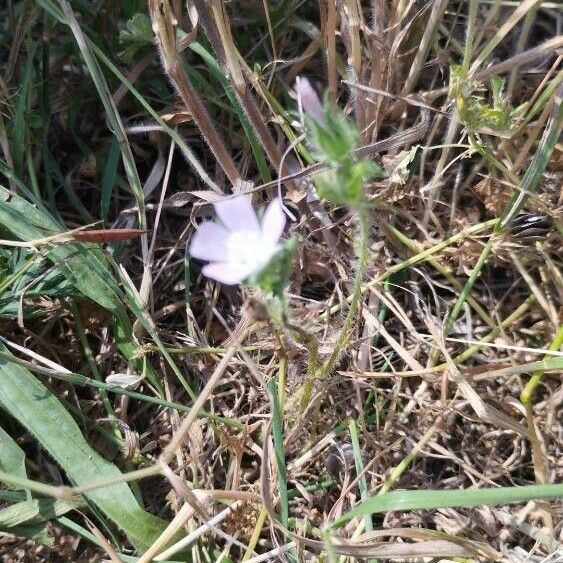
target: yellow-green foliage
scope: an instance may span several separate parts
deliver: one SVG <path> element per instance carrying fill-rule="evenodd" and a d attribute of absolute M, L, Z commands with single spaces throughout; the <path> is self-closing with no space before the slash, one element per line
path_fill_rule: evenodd
<path fill-rule="evenodd" d="M 498 132 L 512 130 L 516 115 L 516 110 L 508 106 L 503 96 L 503 92 L 505 80 L 498 76 L 493 76 L 491 80 L 490 96 L 492 97 L 492 106 L 487 99 L 487 91 L 483 86 L 472 81 L 467 75 L 466 69 L 460 65 L 452 65 L 450 69 L 450 98 L 455 100 L 459 120 L 472 132 L 476 132 L 481 129 L 487 128 Z"/>

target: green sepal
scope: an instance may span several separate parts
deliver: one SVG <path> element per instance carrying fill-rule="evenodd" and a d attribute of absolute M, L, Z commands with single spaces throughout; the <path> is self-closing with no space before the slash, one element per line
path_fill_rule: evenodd
<path fill-rule="evenodd" d="M 328 170 L 317 173 L 312 178 L 320 197 L 338 205 L 345 205 L 352 208 L 357 208 L 363 204 L 364 199 L 363 186 L 365 182 L 376 177 L 384 177 L 385 173 L 376 163 L 366 160 L 354 161 L 348 160 L 345 164 L 338 168 Z"/>
<path fill-rule="evenodd" d="M 325 121 L 322 123 L 307 117 L 307 124 L 311 137 L 311 142 L 315 158 L 320 161 L 330 165 L 336 165 L 341 164 L 350 157 L 351 153 L 357 148 L 359 139 L 358 133 L 356 127 L 346 115 L 340 111 L 336 112 L 330 106 L 328 100 L 325 100 Z"/>
<path fill-rule="evenodd" d="M 259 272 L 248 279 L 247 284 L 258 288 L 266 295 L 271 295 L 283 301 L 284 299 L 284 289 L 289 283 L 292 270 L 292 264 L 296 246 L 297 238 L 294 236 L 287 240 L 276 254 L 271 259 L 269 263 Z"/>

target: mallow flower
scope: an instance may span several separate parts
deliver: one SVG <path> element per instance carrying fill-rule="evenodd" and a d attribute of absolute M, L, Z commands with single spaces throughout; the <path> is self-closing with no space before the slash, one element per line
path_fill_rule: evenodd
<path fill-rule="evenodd" d="M 207 221 L 200 225 L 189 246 L 189 252 L 192 257 L 209 262 L 202 270 L 203 275 L 227 285 L 235 285 L 260 272 L 281 248 L 279 241 L 286 222 L 281 200 L 277 197 L 268 205 L 260 222 L 248 196 L 240 195 L 233 198 L 227 198 L 217 201 L 214 206 L 219 222 Z"/>

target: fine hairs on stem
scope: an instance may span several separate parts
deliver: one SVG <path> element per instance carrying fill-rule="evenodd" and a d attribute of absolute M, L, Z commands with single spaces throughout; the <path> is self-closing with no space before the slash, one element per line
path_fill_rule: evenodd
<path fill-rule="evenodd" d="M 368 215 L 365 205 L 361 205 L 358 210 L 359 230 L 359 238 L 357 250 L 358 264 L 355 277 L 352 298 L 345 321 L 338 339 L 330 356 L 320 370 L 319 377 L 323 378 L 330 373 L 339 357 L 342 349 L 345 346 L 350 335 L 350 330 L 357 314 L 362 292 L 362 284 L 365 272 L 368 252 L 368 240 L 369 236 Z"/>
<path fill-rule="evenodd" d="M 358 310 L 362 292 L 362 284 L 365 274 L 368 251 L 369 230 L 367 209 L 364 203 L 358 207 L 357 212 L 359 227 L 359 238 L 356 250 L 358 261 L 351 300 L 345 320 L 338 338 L 329 357 L 321 367 L 317 369 L 318 353 L 318 343 L 313 335 L 316 346 L 309 348 L 309 359 L 306 382 L 302 385 L 300 404 L 302 411 L 310 401 L 315 378 L 323 379 L 330 374 L 350 336 L 350 332 Z M 307 334 L 305 330 L 299 329 L 302 333 Z"/>
<path fill-rule="evenodd" d="M 312 178 L 319 196 L 329 202 L 347 207 L 352 213 L 356 214 L 359 225 L 359 233 L 356 251 L 358 262 L 349 308 L 343 326 L 332 351 L 323 365 L 313 371 L 308 369 L 307 379 L 303 385 L 300 393 L 302 410 L 310 401 L 315 378 L 323 379 L 330 374 L 339 358 L 349 338 L 358 309 L 362 293 L 362 283 L 365 273 L 368 250 L 368 235 L 369 231 L 367 207 L 364 191 L 365 182 L 372 178 L 384 176 L 384 172 L 373 162 L 357 154 L 359 135 L 357 128 L 343 112 L 334 109 L 326 98 L 324 106 L 307 80 L 302 78 L 297 81 L 296 90 L 305 113 L 307 129 L 313 151 L 319 163 L 326 164 L 327 168 L 316 173 Z"/>

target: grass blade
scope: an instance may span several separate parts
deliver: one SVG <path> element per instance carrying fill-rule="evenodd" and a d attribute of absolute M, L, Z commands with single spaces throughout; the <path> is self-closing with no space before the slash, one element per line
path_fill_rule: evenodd
<path fill-rule="evenodd" d="M 76 423 L 54 395 L 26 369 L 21 366 L 6 360 L 4 356 L 0 361 L 0 374 L 2 378 L 0 389 L 0 403 L 2 408 L 29 430 L 65 472 L 70 481 L 76 485 L 84 485 L 102 479 L 112 479 L 122 474 L 118 468 L 105 460 L 87 444 Z M 142 510 L 127 484 L 121 483 L 90 492 L 86 496 L 108 517 L 125 532 L 133 545 L 140 550 L 146 549 L 159 535 L 165 527 L 165 521 Z M 7 349 L 1 345 L 2 352 L 7 353 Z"/>
<path fill-rule="evenodd" d="M 445 491 L 430 490 L 402 491 L 396 491 L 374 497 L 346 513 L 332 524 L 332 528 L 338 528 L 354 517 L 384 512 L 395 511 L 444 508 L 451 507 L 470 507 L 518 502 L 526 502 L 531 500 L 563 498 L 563 484 L 555 485 L 533 485 L 518 487 L 507 487 Z"/>
<path fill-rule="evenodd" d="M 288 524 L 288 507 L 287 484 L 287 477 L 284 448 L 283 445 L 283 433 L 281 412 L 280 411 L 276 379 L 271 379 L 268 383 L 268 389 L 270 396 L 272 407 L 272 431 L 278 476 L 278 484 L 280 496 L 280 517 L 282 525 L 287 528 Z"/>
<path fill-rule="evenodd" d="M 369 497 L 368 488 L 366 478 L 364 473 L 364 469 L 357 425 L 355 420 L 350 420 L 349 425 L 349 431 L 353 450 L 355 467 L 358 480 L 358 485 L 362 501 L 367 501 Z M 364 519 L 366 531 L 372 531 L 373 527 L 371 517 L 370 515 L 366 514 Z"/>
<path fill-rule="evenodd" d="M 0 527 L 5 527 L 9 528 L 21 525 L 26 525 L 45 521 L 62 515 L 70 511 L 84 506 L 85 502 L 82 500 L 71 500 L 46 498 L 23 501 L 12 505 L 0 511 Z"/>
<path fill-rule="evenodd" d="M 135 357 L 136 347 L 133 343 L 131 327 L 125 307 L 122 300 L 122 294 L 109 268 L 106 258 L 97 246 L 89 244 L 71 243 L 54 245 L 44 252 L 46 257 L 61 268 L 65 275 L 74 285 L 77 290 L 113 314 L 119 349 L 126 358 L 140 364 Z M 61 232 L 65 229 L 45 211 L 6 189 L 0 185 L 0 224 L 20 240 L 29 241 L 40 239 Z M 147 366 L 147 376 L 156 389 L 160 389 L 160 384 L 151 367 Z"/>
<path fill-rule="evenodd" d="M 0 426 L 0 470 L 23 478 L 27 478 L 27 475 L 25 467 L 25 453 L 4 429 Z"/>

